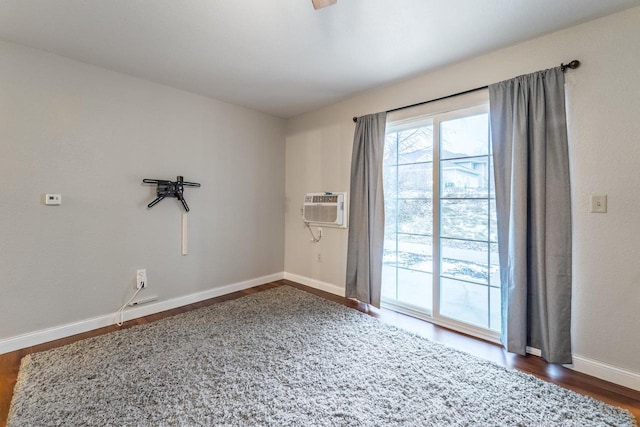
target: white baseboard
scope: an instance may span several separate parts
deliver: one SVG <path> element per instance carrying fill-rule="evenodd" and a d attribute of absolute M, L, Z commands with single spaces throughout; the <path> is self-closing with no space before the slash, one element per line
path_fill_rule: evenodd
<path fill-rule="evenodd" d="M 573 354 L 573 366 L 569 365 L 565 366 L 576 371 L 613 383 L 629 388 L 640 391 L 640 373 L 632 371 L 579 355 Z"/>
<path fill-rule="evenodd" d="M 540 349 L 533 347 L 527 346 L 526 349 L 526 353 L 531 354 L 538 357 L 541 357 L 542 353 Z"/>
<path fill-rule="evenodd" d="M 636 390 L 640 391 L 640 373 L 635 372 L 582 356 L 572 353 L 573 364 L 568 364 L 562 365 L 566 368 L 610 382 L 619 385 Z M 533 347 L 527 347 L 527 353 L 541 357 L 541 350 Z"/>
<path fill-rule="evenodd" d="M 67 337 L 114 324 L 116 320 L 115 312 L 108 314 L 20 335 L 0 340 L 0 354 L 6 353 L 24 348 Z M 277 273 L 227 285 L 155 303 L 124 310 L 123 318 L 125 321 L 149 315 L 212 298 L 264 284 L 284 278 L 284 272 Z"/>
<path fill-rule="evenodd" d="M 311 287 L 340 296 L 345 297 L 345 288 L 332 284 L 303 276 L 297 275 L 292 273 L 284 272 L 284 279 L 289 280 Z"/>

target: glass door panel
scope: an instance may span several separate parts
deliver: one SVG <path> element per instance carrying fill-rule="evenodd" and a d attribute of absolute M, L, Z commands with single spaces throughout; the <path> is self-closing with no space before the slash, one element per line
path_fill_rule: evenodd
<path fill-rule="evenodd" d="M 388 131 L 385 140 L 384 165 L 383 174 L 385 197 L 385 234 L 382 279 L 382 297 L 385 302 L 430 314 L 432 310 L 433 290 L 433 146 L 433 126 L 429 121 L 413 127 Z"/>
<path fill-rule="evenodd" d="M 470 324 L 483 329 L 499 330 L 499 301 L 499 281 L 495 282 L 496 267 L 495 263 L 497 247 L 495 243 L 495 205 L 490 174 L 492 170 L 488 129 L 488 113 L 443 119 L 439 124 L 439 238 L 439 302 L 436 316 L 441 315 L 459 322 Z"/>

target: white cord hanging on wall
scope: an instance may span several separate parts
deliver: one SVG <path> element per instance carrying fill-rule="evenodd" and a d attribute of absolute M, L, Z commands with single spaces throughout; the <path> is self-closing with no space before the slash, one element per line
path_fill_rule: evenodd
<path fill-rule="evenodd" d="M 312 238 L 309 240 L 314 243 L 318 243 L 321 240 L 322 236 L 322 228 L 318 227 L 317 226 L 318 232 L 318 237 L 316 237 L 311 228 L 311 226 L 309 222 L 304 219 L 304 210 L 300 208 L 301 217 L 302 215 L 304 226 L 308 229 L 310 233 Z"/>
<path fill-rule="evenodd" d="M 182 233 L 181 252 L 183 256 L 184 256 L 188 254 L 187 241 L 187 234 L 188 229 L 187 222 L 187 212 L 183 212 L 182 215 Z"/>
<path fill-rule="evenodd" d="M 308 229 L 312 237 L 311 241 L 315 243 L 318 243 L 322 238 L 322 228 L 318 227 L 317 226 L 318 233 L 318 237 L 315 236 L 311 227 L 309 223 L 305 221 L 305 224 Z"/>

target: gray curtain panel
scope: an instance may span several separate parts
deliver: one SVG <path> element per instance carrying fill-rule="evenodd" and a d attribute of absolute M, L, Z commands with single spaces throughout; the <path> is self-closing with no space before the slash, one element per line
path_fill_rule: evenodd
<path fill-rule="evenodd" d="M 558 67 L 505 81 L 489 86 L 491 126 L 495 179 L 499 252 L 502 288 L 502 343 L 508 351 L 525 355 L 527 345 L 541 350 L 544 359 L 552 363 L 571 363 L 571 210 L 569 166 L 564 87 L 564 74 Z"/>
<path fill-rule="evenodd" d="M 355 128 L 351 168 L 348 245 L 346 277 L 346 297 L 353 298 L 380 308 L 381 280 L 384 236 L 384 210 L 382 169 L 386 119 L 386 112 L 359 117 Z"/>

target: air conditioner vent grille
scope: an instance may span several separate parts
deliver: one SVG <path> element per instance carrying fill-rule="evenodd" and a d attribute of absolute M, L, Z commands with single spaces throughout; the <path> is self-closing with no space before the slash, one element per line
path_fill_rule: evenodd
<path fill-rule="evenodd" d="M 324 222 L 335 223 L 337 216 L 337 210 L 335 206 L 316 205 L 312 205 L 307 207 L 306 212 L 306 217 L 309 222 Z"/>

